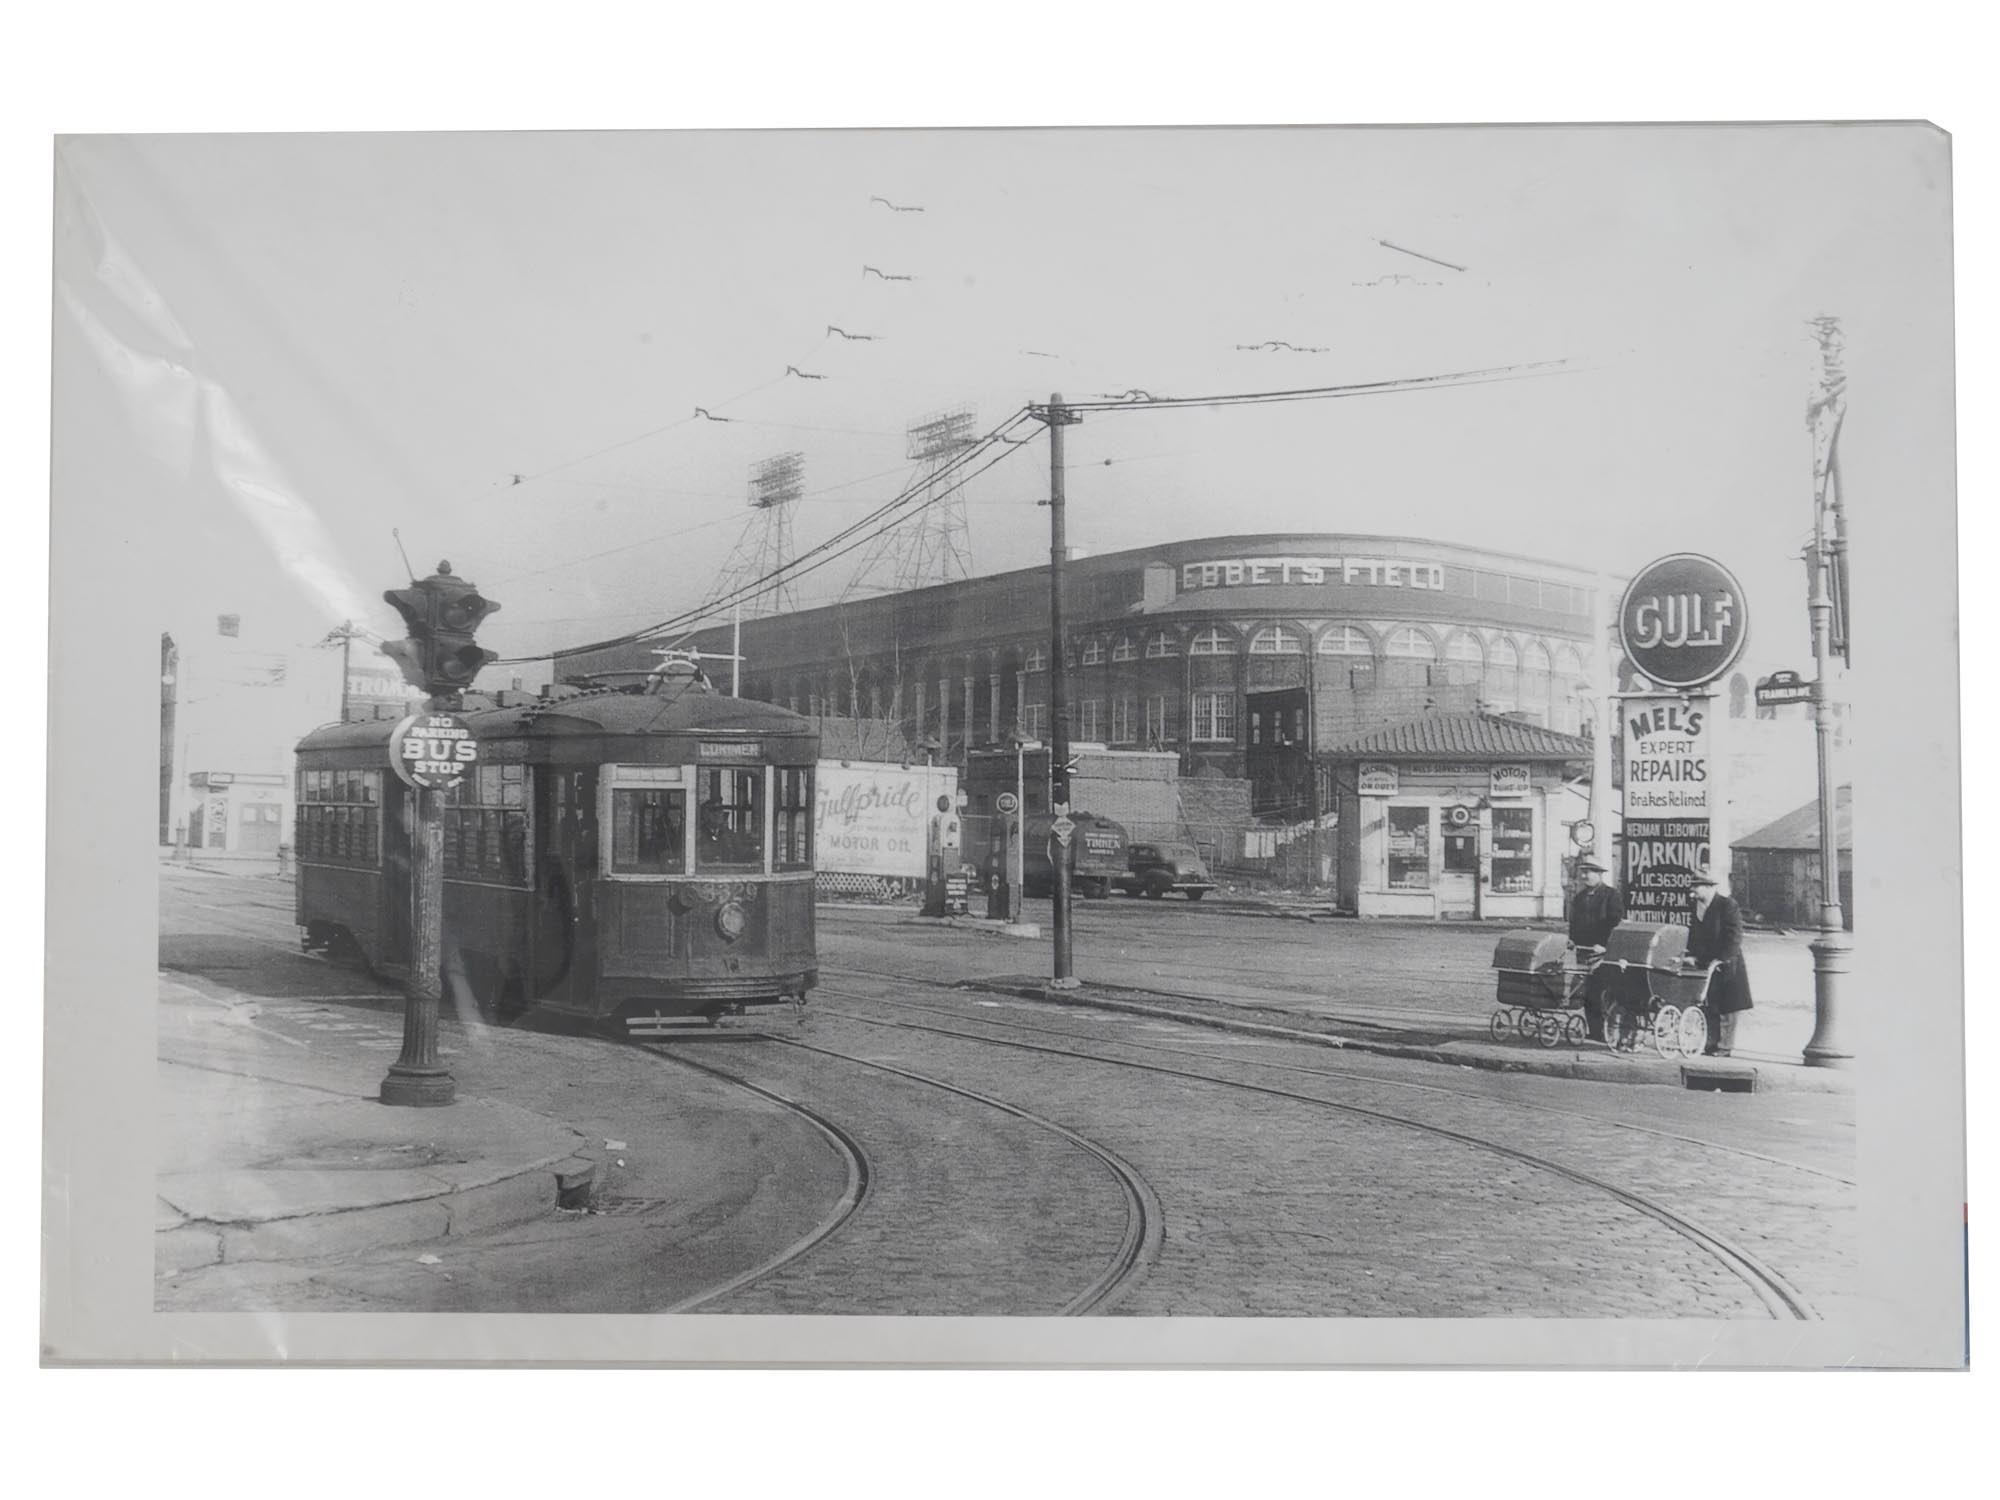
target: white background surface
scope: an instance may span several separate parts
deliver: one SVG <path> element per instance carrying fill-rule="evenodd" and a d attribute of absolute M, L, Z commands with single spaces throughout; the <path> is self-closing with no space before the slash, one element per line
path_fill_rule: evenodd
<path fill-rule="evenodd" d="M 1991 234 L 1987 55 L 1960 7 L 1682 6 L 1664 13 L 1561 5 L 1543 13 L 1451 4 L 1350 13 L 1288 7 L 990 10 L 949 20 L 935 7 L 765 8 L 734 24 L 717 11 L 646 18 L 637 7 L 172 7 L 74 6 L 13 23 L 7 133 L 9 455 L 17 532 L 10 551 L 9 636 L 26 671 L 28 718 L 10 747 L 9 779 L 31 814 L 14 825 L 31 850 L 38 842 L 40 759 L 34 714 L 46 644 L 37 535 L 44 536 L 49 136 L 54 132 L 1097 122 L 1931 118 L 1955 130 L 1966 612 L 1977 625 L 1994 487 L 1988 446 Z M 978 1376 L 280 1374 L 31 1373 L 37 1245 L 29 1209 L 9 1237 L 9 1350 L 32 1485 L 341 1491 L 625 1484 L 707 1488 L 780 1467 L 798 1484 L 952 1494 L 1038 1488 L 1264 1493 L 1278 1484 L 1349 1493 L 1615 1489 L 1622 1493 L 1936 1490 L 1984 1439 L 1985 1381 L 1641 1377 L 1408 1375 Z M 16 995 L 22 1026 L 6 1097 L 24 1205 L 37 1154 L 36 960 L 28 958 Z M 1988 809 L 1968 809 L 1966 899 L 1974 930 L 1995 899 Z M 32 956 L 41 927 L 35 859 L 20 859 L 9 892 L 19 948 Z M 1975 1067 L 1990 1036 L 1990 975 L 1974 971 L 1966 1027 Z M 1987 1113 L 1975 1085 L 1969 1100 L 1977 1200 Z M 1984 693 L 1967 700 L 1966 743 L 1987 744 Z M 1685 1419 L 1610 1421 L 1612 1410 L 1658 1414 L 1674 1404 Z M 1949 828 L 1936 829 L 1937 857 L 1952 859 Z"/>

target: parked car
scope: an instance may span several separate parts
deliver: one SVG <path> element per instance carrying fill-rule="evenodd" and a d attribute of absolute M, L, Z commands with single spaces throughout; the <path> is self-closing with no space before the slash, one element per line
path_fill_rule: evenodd
<path fill-rule="evenodd" d="M 1183 892 L 1190 901 L 1195 901 L 1217 887 L 1195 847 L 1182 843 L 1145 843 L 1130 844 L 1128 852 L 1128 871 L 1116 884 L 1127 893 L 1158 899 L 1173 891 Z"/>

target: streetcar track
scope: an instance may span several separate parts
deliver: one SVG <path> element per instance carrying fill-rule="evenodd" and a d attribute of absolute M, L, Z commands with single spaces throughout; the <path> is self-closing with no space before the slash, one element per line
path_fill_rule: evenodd
<path fill-rule="evenodd" d="M 1107 1147 L 1031 1110 L 924 1074 L 787 1037 L 775 1036 L 763 1039 L 897 1077 L 975 1102 L 1049 1131 L 1099 1161 L 1119 1185 L 1126 1209 L 1124 1232 L 1108 1265 L 1056 1312 L 1060 1316 L 1081 1316 L 1106 1308 L 1112 1299 L 1130 1286 L 1159 1253 L 1165 1220 L 1156 1193 L 1135 1168 Z M 864 1149 L 839 1124 L 784 1095 L 664 1047 L 647 1045 L 640 1050 L 671 1059 L 748 1090 L 801 1114 L 835 1141 L 850 1162 L 850 1193 L 812 1232 L 792 1246 L 720 1286 L 666 1309 L 670 1313 L 684 1312 L 765 1279 L 830 1240 L 858 1211 L 874 1176 Z"/>
<path fill-rule="evenodd" d="M 803 1119 L 829 1141 L 846 1164 L 847 1183 L 842 1195 L 831 1210 L 806 1234 L 787 1247 L 718 1286 L 708 1288 L 662 1310 L 667 1314 L 686 1313 L 751 1285 L 800 1260 L 830 1240 L 853 1219 L 867 1199 L 875 1175 L 865 1149 L 838 1122 L 779 1092 L 660 1046 L 640 1044 L 637 1050 L 703 1073 L 768 1100 Z"/>
<path fill-rule="evenodd" d="M 844 1012 L 831 1012 L 840 1017 L 874 1025 L 940 1035 L 1017 1050 L 1130 1069 L 1312 1105 L 1442 1138 L 1541 1170 L 1602 1193 L 1657 1222 L 1701 1249 L 1749 1286 L 1773 1317 L 1812 1321 L 1818 1317 L 1804 1297 L 1779 1272 L 1729 1240 L 1647 1196 L 1604 1179 L 1523 1150 L 1445 1127 L 1384 1111 L 1304 1093 L 1157 1064 L 1105 1056 L 1085 1050 L 1060 1048 L 906 1021 L 873 1019 Z"/>
<path fill-rule="evenodd" d="M 1419 1092 L 1576 1120 L 1587 1124 L 1649 1136 L 1784 1168 L 1850 1187 L 1859 1186 L 1855 1179 L 1821 1168 L 1721 1143 L 1603 1115 L 1536 1102 L 1341 1069 L 1309 1067 L 1264 1059 L 1239 1059 L 1246 1066 L 1336 1080 L 1350 1080 L 1370 1086 Z M 844 992 L 823 984 L 818 990 L 822 996 L 878 1002 L 962 1020 L 981 1021 L 952 1010 L 871 994 Z M 1202 1057 L 1208 1054 L 1193 1049 L 1118 1039 L 1116 1045 L 1189 1057 Z M 936 985 L 941 982 L 877 971 L 843 969 L 839 971 L 920 986 Z M 1338 1046 L 1339 1039 L 1329 1035 L 1324 1043 L 1311 1041 L 1309 1036 L 1294 1040 L 1258 1037 L 1251 1039 L 1268 1046 L 1313 1045 Z M 1010 1019 L 1004 1024 L 1039 1034 L 1069 1038 L 1072 1033 Z"/>
<path fill-rule="evenodd" d="M 1164 1215 L 1155 1192 L 1136 1169 L 1106 1146 L 1043 1115 L 1018 1105 L 926 1075 L 780 1035 L 769 1039 L 786 1046 L 842 1060 L 928 1086 L 980 1103 L 1056 1134 L 1099 1161 L 1116 1180 L 1126 1201 L 1126 1226 L 1118 1248 L 1105 1270 L 1058 1311 L 1060 1316 L 1080 1316 L 1105 1307 L 1113 1296 L 1129 1287 L 1158 1254 L 1164 1234 Z"/>

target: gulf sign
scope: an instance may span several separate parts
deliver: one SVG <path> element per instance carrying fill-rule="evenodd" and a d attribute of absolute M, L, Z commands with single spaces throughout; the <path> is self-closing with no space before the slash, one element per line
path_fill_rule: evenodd
<path fill-rule="evenodd" d="M 389 740 L 391 764 L 398 777 L 411 787 L 436 790 L 456 786 L 477 762 L 477 742 L 468 726 L 456 715 L 423 713 L 410 716 L 397 725 Z"/>
<path fill-rule="evenodd" d="M 1654 685 L 1672 689 L 1693 689 L 1725 675 L 1743 651 L 1749 632 L 1747 608 L 1740 585 L 1722 564 L 1696 553 L 1672 554 L 1647 565 L 1630 583 L 1620 603 L 1618 626 L 1622 649 L 1635 668 Z"/>

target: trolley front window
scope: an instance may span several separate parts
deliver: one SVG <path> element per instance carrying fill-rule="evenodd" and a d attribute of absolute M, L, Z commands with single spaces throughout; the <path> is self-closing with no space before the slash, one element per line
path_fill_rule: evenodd
<path fill-rule="evenodd" d="M 763 766 L 739 768 L 705 768 L 699 771 L 696 837 L 696 870 L 763 870 Z"/>
<path fill-rule="evenodd" d="M 814 807 L 811 769 L 780 768 L 775 771 L 776 789 L 774 816 L 774 868 L 779 871 L 809 869 L 812 862 L 811 838 L 813 829 Z"/>
<path fill-rule="evenodd" d="M 616 788 L 612 795 L 612 872 L 636 874 L 683 874 L 685 869 L 685 837 L 686 793 L 681 788 Z"/>

